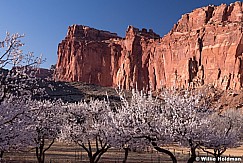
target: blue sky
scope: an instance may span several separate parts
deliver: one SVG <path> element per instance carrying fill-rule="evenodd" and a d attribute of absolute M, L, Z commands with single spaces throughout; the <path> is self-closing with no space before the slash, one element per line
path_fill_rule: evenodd
<path fill-rule="evenodd" d="M 68 26 L 75 24 L 80 24 L 89 26 L 95 28 L 118 33 L 119 36 L 124 36 L 128 25 L 132 25 L 139 28 L 152 28 L 154 31 L 162 36 L 170 31 L 174 24 L 180 19 L 182 14 L 188 13 L 196 8 L 209 5 L 210 4 L 219 5 L 223 3 L 229 4 L 234 2 L 234 0 L 1 0 L 0 7 L 0 40 L 2 40 L 6 31 L 13 33 L 24 33 L 26 37 L 22 40 L 25 44 L 24 51 L 26 52 L 30 51 L 35 53 L 38 57 L 42 53 L 47 60 L 42 66 L 43 67 L 48 68 L 57 61 L 57 48 L 58 44 L 66 35 Z"/>

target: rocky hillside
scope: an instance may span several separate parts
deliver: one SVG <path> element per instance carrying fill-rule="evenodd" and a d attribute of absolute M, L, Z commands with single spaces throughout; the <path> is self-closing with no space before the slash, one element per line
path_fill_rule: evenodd
<path fill-rule="evenodd" d="M 48 99 L 61 99 L 66 102 L 75 102 L 83 100 L 88 101 L 91 99 L 107 100 L 108 98 L 112 105 L 119 106 L 121 100 L 115 88 L 106 87 L 102 87 L 97 85 L 91 84 L 85 84 L 82 82 L 62 82 L 46 81 L 40 85 L 46 89 L 48 95 Z M 216 110 L 221 111 L 234 108 L 243 110 L 243 95 L 242 91 L 230 90 L 226 90 L 226 91 L 219 89 L 213 87 L 203 86 L 192 91 L 198 91 L 204 94 L 209 100 L 210 106 Z M 126 99 L 131 100 L 131 91 L 126 91 L 122 90 L 125 95 Z M 160 93 L 153 92 L 154 97 L 161 98 Z"/>
<path fill-rule="evenodd" d="M 243 86 L 243 13 L 243 7 L 242 2 L 236 2 L 228 6 L 224 4 L 217 6 L 209 6 L 196 9 L 190 13 L 184 14 L 178 22 L 168 34 L 162 37 L 150 30 L 143 29 L 141 30 L 131 26 L 128 27 L 125 38 L 120 38 L 117 34 L 99 30 L 80 25 L 74 25 L 69 27 L 67 35 L 63 41 L 58 45 L 58 59 L 56 67 L 55 78 L 62 81 L 78 81 L 105 86 L 115 86 L 119 85 L 125 89 L 130 89 L 135 86 L 139 89 L 150 88 L 154 90 L 158 90 L 164 87 L 184 88 L 193 87 L 199 87 L 210 84 L 218 88 L 240 90 Z"/>

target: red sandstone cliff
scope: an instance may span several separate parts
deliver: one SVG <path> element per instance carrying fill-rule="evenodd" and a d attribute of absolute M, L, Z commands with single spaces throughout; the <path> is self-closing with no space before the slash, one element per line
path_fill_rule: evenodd
<path fill-rule="evenodd" d="M 197 9 L 188 14 L 183 15 L 182 17 L 169 33 L 162 38 L 151 30 L 144 29 L 140 30 L 131 26 L 128 27 L 125 38 L 122 38 L 113 33 L 97 30 L 86 26 L 76 25 L 69 27 L 67 37 L 58 45 L 58 58 L 55 75 L 58 80 L 71 81 L 79 81 L 96 84 L 104 86 L 115 86 L 119 85 L 126 89 L 134 87 L 140 89 L 149 87 L 155 90 L 165 87 L 196 87 L 205 84 L 211 84 L 224 89 L 241 89 L 243 85 L 243 6 L 241 2 L 236 2 L 228 6 L 224 4 L 217 7 L 210 6 Z"/>

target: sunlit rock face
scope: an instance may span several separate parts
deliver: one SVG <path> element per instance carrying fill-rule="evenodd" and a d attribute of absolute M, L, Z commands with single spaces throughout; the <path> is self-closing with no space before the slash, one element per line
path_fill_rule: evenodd
<path fill-rule="evenodd" d="M 58 58 L 55 75 L 56 79 L 66 81 L 80 81 L 105 86 L 120 86 L 125 89 L 129 89 L 133 88 L 158 90 L 164 87 L 182 88 L 195 87 L 199 87 L 205 84 L 212 84 L 217 87 L 224 89 L 235 89 L 240 90 L 243 86 L 243 32 L 242 28 L 243 24 L 243 9 L 242 2 L 236 2 L 230 5 L 210 6 L 196 9 L 190 13 L 183 15 L 178 22 L 168 34 L 162 37 L 150 30 L 144 29 L 140 30 L 130 25 L 127 29 L 125 38 L 120 38 L 117 34 L 91 28 L 86 26 L 78 25 L 70 26 L 66 37 L 58 46 Z"/>

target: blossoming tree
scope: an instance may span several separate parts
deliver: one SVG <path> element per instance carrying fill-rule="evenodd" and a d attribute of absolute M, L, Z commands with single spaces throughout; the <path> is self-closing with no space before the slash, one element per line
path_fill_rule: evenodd
<path fill-rule="evenodd" d="M 41 101 L 33 100 L 29 100 L 28 103 L 27 108 L 28 106 L 28 111 L 25 115 L 25 128 L 23 131 L 25 134 L 25 140 L 26 146 L 30 146 L 35 148 L 37 160 L 38 160 L 38 163 L 44 163 L 45 161 L 45 153 L 53 144 L 58 137 L 58 135 L 61 131 L 64 112 L 63 109 L 64 109 L 64 105 L 62 101 L 61 100 L 53 101 L 46 101 L 48 100 Z"/>
<path fill-rule="evenodd" d="M 165 121 L 166 127 L 165 126 L 166 133 L 169 133 L 173 139 L 173 141 L 178 143 L 183 146 L 189 147 L 191 152 L 191 156 L 188 161 L 188 163 L 194 162 L 196 158 L 196 149 L 201 145 L 203 137 L 204 137 L 203 133 L 204 133 L 208 123 L 207 118 L 213 111 L 209 108 L 209 104 L 205 101 L 206 99 L 203 94 L 199 93 L 194 93 L 190 91 L 175 92 L 169 91 L 165 91 L 162 95 L 164 102 L 163 108 L 165 112 L 163 121 Z"/>
<path fill-rule="evenodd" d="M 169 134 L 167 134 L 165 129 L 166 125 L 164 119 L 164 115 L 165 111 L 161 100 L 153 97 L 151 92 L 147 94 L 145 93 L 133 90 L 131 100 L 127 99 L 121 94 L 120 95 L 122 102 L 121 107 L 116 109 L 117 113 L 114 116 L 114 120 L 116 125 L 115 130 L 116 128 L 120 136 L 120 140 L 121 145 L 125 145 L 132 148 L 143 150 L 148 146 L 152 145 L 154 149 L 170 156 L 174 163 L 178 162 L 172 152 L 161 147 L 161 146 L 172 143 L 172 139 Z M 124 162 L 125 162 L 127 157 L 128 151 L 126 151 Z"/>
<path fill-rule="evenodd" d="M 111 124 L 110 126 L 111 119 L 107 116 L 111 109 L 109 105 L 106 101 L 91 100 L 88 102 L 85 101 L 76 103 L 68 103 L 66 110 L 66 116 L 63 127 L 61 133 L 61 139 L 69 142 L 73 142 L 77 144 L 84 149 L 87 153 L 90 163 L 97 163 L 100 159 L 103 154 L 110 148 L 111 148 L 110 144 L 111 136 Z"/>
<path fill-rule="evenodd" d="M 35 77 L 30 74 L 25 72 L 31 68 L 36 67 L 43 62 L 42 57 L 34 57 L 33 53 L 24 54 L 20 47 L 24 46 L 21 40 L 24 36 L 17 33 L 12 35 L 7 32 L 5 37 L 0 43 L 0 72 L 0 113 L 1 135 L 0 133 L 1 158 L 3 155 L 4 151 L 15 148 L 16 149 L 23 145 L 23 129 L 25 125 L 26 116 L 25 115 L 28 111 L 28 107 L 27 102 L 34 96 L 40 96 L 43 94 L 43 90 L 39 88 L 38 82 Z M 12 69 L 10 70 L 2 69 L 6 67 Z"/>
<path fill-rule="evenodd" d="M 208 124 L 207 128 L 204 133 L 204 136 L 202 140 L 203 145 L 202 143 L 201 149 L 205 152 L 214 156 L 216 160 L 215 162 L 217 163 L 221 160 L 217 159 L 229 148 L 231 148 L 239 146 L 241 141 L 242 121 L 242 113 L 238 110 L 234 109 L 230 109 L 221 113 L 215 113 L 207 117 Z"/>

